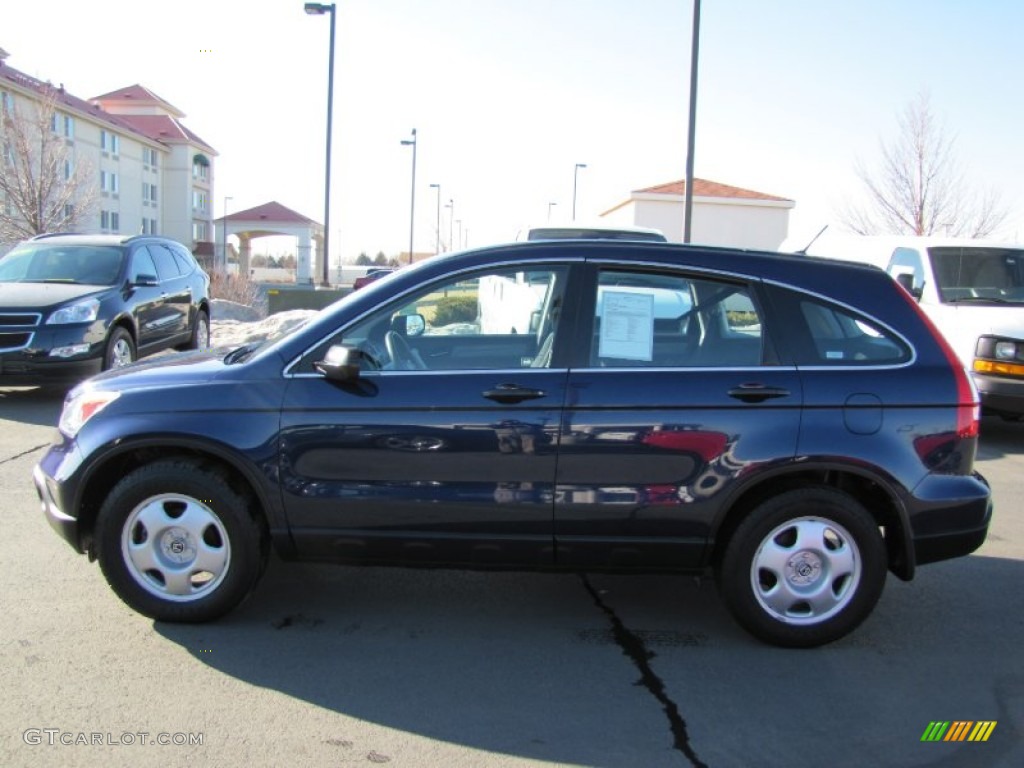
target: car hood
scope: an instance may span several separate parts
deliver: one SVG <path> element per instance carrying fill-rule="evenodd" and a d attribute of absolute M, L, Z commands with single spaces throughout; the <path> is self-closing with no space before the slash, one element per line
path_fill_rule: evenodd
<path fill-rule="evenodd" d="M 229 349 L 216 349 L 206 351 L 184 352 L 172 352 L 158 355 L 122 368 L 111 370 L 97 375 L 88 380 L 87 385 L 109 390 L 124 390 L 205 383 L 233 366 L 226 366 L 223 360 Z"/>
<path fill-rule="evenodd" d="M 87 285 L 68 283 L 8 282 L 0 282 L 0 309 L 28 309 L 45 310 L 78 298 L 110 290 L 109 286 Z"/>

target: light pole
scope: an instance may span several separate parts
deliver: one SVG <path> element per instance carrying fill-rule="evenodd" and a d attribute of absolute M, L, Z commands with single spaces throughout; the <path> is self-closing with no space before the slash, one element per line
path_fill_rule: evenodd
<path fill-rule="evenodd" d="M 691 243 L 693 203 L 694 159 L 695 147 L 695 122 L 696 118 L 698 58 L 699 48 L 700 0 L 694 0 L 691 52 L 689 118 L 686 175 L 684 193 L 684 224 L 683 243 Z"/>
<path fill-rule="evenodd" d="M 558 204 L 555 202 L 549 202 L 547 205 L 547 222 L 550 222 L 551 218 L 551 209 Z"/>
<path fill-rule="evenodd" d="M 410 217 L 409 258 L 409 264 L 413 264 L 414 226 L 415 194 L 416 160 L 417 146 L 416 129 L 414 127 L 411 132 L 411 139 L 400 141 L 403 146 L 412 146 L 413 150 L 412 157 L 411 190 Z"/>
<path fill-rule="evenodd" d="M 462 237 L 463 239 L 462 231 L 463 233 L 462 226 L 462 220 L 460 219 L 455 222 L 458 224 L 459 238 L 459 251 L 464 247 L 462 243 Z"/>
<path fill-rule="evenodd" d="M 454 208 L 454 200 L 450 199 L 446 207 L 450 209 L 449 214 L 449 250 L 455 250 L 454 243 L 452 238 L 453 234 Z"/>
<path fill-rule="evenodd" d="M 304 11 L 310 15 L 322 15 L 326 13 L 330 15 L 330 32 L 327 105 L 326 146 L 325 189 L 323 251 L 321 256 L 322 266 L 322 287 L 329 287 L 329 254 L 331 167 L 333 93 L 334 58 L 335 44 L 335 4 L 325 4 L 309 2 L 304 4 Z"/>
<path fill-rule="evenodd" d="M 440 253 L 440 239 L 441 235 L 440 231 L 441 209 L 441 205 L 440 201 L 441 197 L 441 189 L 440 184 L 433 183 L 428 186 L 437 190 L 437 203 L 436 226 L 436 232 L 435 255 Z"/>
<path fill-rule="evenodd" d="M 228 202 L 233 200 L 233 197 L 224 196 L 223 219 L 221 268 L 220 272 L 226 276 L 228 267 L 227 248 Z"/>
<path fill-rule="evenodd" d="M 587 165 L 582 163 L 576 163 L 574 169 L 573 197 L 572 202 L 572 220 L 576 221 L 576 209 L 577 189 L 578 173 L 579 169 L 588 167 Z"/>

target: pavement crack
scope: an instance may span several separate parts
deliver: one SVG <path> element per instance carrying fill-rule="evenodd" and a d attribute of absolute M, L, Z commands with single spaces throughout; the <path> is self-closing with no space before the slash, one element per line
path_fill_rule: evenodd
<path fill-rule="evenodd" d="M 12 456 L 6 458 L 0 459 L 0 465 L 12 462 L 42 449 L 47 448 L 52 444 L 48 442 L 34 447 Z"/>
<path fill-rule="evenodd" d="M 648 649 L 640 636 L 630 630 L 607 603 L 606 604 L 585 574 L 580 577 L 584 586 L 596 605 L 608 618 L 612 626 L 613 638 L 624 654 L 634 663 L 641 675 L 639 683 L 661 704 L 669 723 L 674 748 L 683 754 L 695 768 L 707 768 L 706 764 L 699 759 L 690 742 L 685 719 L 681 716 L 678 706 L 668 695 L 663 682 L 653 670 L 650 663 L 657 655 Z"/>

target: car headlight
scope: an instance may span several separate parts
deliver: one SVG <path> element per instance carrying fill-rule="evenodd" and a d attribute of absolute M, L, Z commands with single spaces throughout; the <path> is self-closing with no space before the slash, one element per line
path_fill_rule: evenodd
<path fill-rule="evenodd" d="M 86 390 L 72 396 L 64 405 L 58 425 L 59 431 L 69 438 L 74 438 L 85 424 L 108 405 L 119 397 L 120 393 L 115 391 L 91 390 Z"/>
<path fill-rule="evenodd" d="M 91 298 L 61 308 L 54 312 L 47 320 L 47 324 L 89 323 L 96 320 L 100 306 L 100 300 Z"/>
<path fill-rule="evenodd" d="M 998 341 L 994 347 L 994 355 L 997 360 L 1013 360 L 1017 358 L 1017 343 L 1010 341 Z"/>

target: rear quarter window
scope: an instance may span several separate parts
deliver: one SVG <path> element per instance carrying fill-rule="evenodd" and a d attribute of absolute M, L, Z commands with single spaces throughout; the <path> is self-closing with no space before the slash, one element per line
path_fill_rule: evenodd
<path fill-rule="evenodd" d="M 798 305 L 801 319 L 811 343 L 798 345 L 795 349 L 798 364 L 805 365 L 867 366 L 876 365 L 897 365 L 911 360 L 911 352 L 908 346 L 895 334 L 874 321 L 843 308 L 813 299 L 800 299 Z"/>

